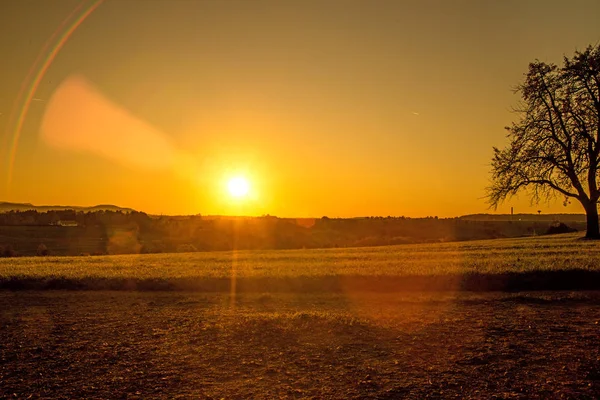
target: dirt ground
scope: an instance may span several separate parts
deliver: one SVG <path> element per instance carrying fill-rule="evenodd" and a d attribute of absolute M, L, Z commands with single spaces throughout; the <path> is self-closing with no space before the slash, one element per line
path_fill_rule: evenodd
<path fill-rule="evenodd" d="M 222 294 L 109 292 L 4 292 L 0 292 L 0 398 L 86 398 L 91 399 L 220 398 L 411 399 L 436 398 L 511 399 L 600 398 L 600 293 L 456 294 L 405 294 L 243 294 L 235 298 Z"/>

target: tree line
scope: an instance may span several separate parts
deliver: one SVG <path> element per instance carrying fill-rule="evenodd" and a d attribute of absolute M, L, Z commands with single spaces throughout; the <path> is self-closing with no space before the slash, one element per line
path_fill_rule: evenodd
<path fill-rule="evenodd" d="M 165 216 L 150 216 L 142 212 L 103 211 L 87 212 L 66 210 L 45 212 L 31 211 L 0 213 L 0 256 L 31 255 L 89 255 L 209 251 L 241 249 L 293 249 L 372 246 L 498 238 L 543 234 L 553 225 L 553 221 L 482 221 L 457 218 L 442 218 L 432 217 L 422 218 L 388 217 L 294 219 L 266 216 L 249 218 L 186 216 L 181 217 Z M 569 221 L 570 226 L 577 229 L 585 229 L 585 222 Z"/>

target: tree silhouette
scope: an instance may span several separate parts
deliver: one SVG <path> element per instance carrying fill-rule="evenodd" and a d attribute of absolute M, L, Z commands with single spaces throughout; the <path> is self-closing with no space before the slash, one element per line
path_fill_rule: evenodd
<path fill-rule="evenodd" d="M 492 184 L 487 189 L 488 201 L 493 207 L 524 189 L 529 193 L 534 203 L 557 196 L 565 197 L 565 205 L 572 199 L 578 200 L 586 211 L 587 227 L 586 238 L 600 238 L 597 203 L 600 196 L 599 186 L 600 142 L 600 45 L 588 47 L 584 52 L 576 52 L 572 58 L 564 57 L 563 66 L 536 61 L 530 64 L 524 82 L 515 89 L 521 95 L 522 101 L 515 111 L 520 119 L 507 128 L 510 144 L 504 149 L 495 148 L 492 163 Z"/>

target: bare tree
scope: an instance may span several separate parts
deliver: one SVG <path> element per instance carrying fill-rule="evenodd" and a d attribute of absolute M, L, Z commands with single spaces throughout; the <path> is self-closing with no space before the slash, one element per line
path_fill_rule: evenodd
<path fill-rule="evenodd" d="M 515 89 L 523 99 L 515 111 L 520 119 L 507 128 L 510 144 L 504 149 L 495 148 L 492 163 L 492 185 L 486 189 L 490 206 L 496 207 L 503 201 L 523 190 L 530 194 L 533 204 L 559 196 L 565 198 L 565 204 L 572 199 L 578 200 L 585 210 L 587 217 L 587 238 L 600 238 L 597 203 L 600 197 L 599 184 L 600 144 L 600 45 L 588 47 L 584 52 L 576 52 L 572 58 L 564 57 L 563 67 L 538 61 L 531 63 L 524 82 Z"/>

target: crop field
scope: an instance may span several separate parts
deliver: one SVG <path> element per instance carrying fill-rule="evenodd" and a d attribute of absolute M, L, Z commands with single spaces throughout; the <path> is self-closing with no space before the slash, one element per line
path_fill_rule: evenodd
<path fill-rule="evenodd" d="M 600 242 L 580 240 L 576 234 L 555 236 L 471 242 L 367 248 L 294 251 L 263 251 L 158 255 L 0 259 L 0 393 L 0 398 L 189 399 L 301 398 L 316 399 L 488 399 L 591 399 L 600 397 Z"/>
<path fill-rule="evenodd" d="M 0 398 L 187 399 L 267 399 L 278 398 L 339 399 L 592 399 L 600 397 L 600 295 L 592 292 L 477 293 L 381 294 L 371 293 L 323 294 L 239 294 L 234 304 L 230 295 L 221 293 L 143 292 L 70 292 L 60 291 L 16 292 L 0 291 Z"/>
<path fill-rule="evenodd" d="M 593 241 L 580 240 L 581 233 L 563 235 L 434 244 L 405 245 L 381 247 L 310 250 L 253 251 L 74 257 L 44 257 L 0 259 L 0 288 L 21 289 L 174 290 L 262 292 L 267 291 L 290 292 L 339 292 L 347 289 L 391 292 L 399 290 L 493 290 L 600 289 L 600 243 Z"/>

